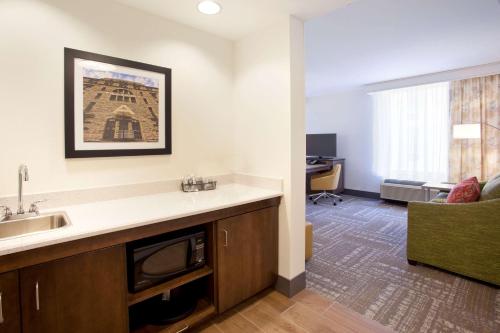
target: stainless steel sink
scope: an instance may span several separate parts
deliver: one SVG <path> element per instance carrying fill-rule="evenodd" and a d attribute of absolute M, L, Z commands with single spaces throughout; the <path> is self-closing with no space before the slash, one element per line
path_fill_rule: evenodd
<path fill-rule="evenodd" d="M 35 216 L 17 219 L 10 219 L 0 223 L 0 239 L 3 239 L 13 237 L 24 236 L 36 233 L 46 232 L 64 227 L 70 225 L 69 217 L 63 212 L 56 212 L 58 213 L 42 214 Z"/>

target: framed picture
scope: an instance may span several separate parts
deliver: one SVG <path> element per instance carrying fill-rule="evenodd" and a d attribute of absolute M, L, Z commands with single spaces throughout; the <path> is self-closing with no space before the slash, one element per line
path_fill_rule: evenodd
<path fill-rule="evenodd" d="M 65 158 L 148 155 L 171 154 L 171 69 L 128 60 L 66 48 L 64 52 L 65 58 Z"/>

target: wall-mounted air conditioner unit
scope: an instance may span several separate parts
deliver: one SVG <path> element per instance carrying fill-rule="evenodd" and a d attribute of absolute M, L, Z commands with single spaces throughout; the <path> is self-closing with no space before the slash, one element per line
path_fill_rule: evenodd
<path fill-rule="evenodd" d="M 399 201 L 407 202 L 414 201 L 425 201 L 425 195 L 422 186 L 426 182 L 411 181 L 391 179 L 385 179 L 380 188 L 380 197 L 383 199 Z M 431 190 L 431 198 L 437 195 L 438 191 L 436 190 Z"/>

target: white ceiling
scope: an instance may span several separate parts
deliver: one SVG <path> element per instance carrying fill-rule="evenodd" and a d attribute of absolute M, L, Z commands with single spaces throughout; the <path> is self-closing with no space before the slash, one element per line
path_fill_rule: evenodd
<path fill-rule="evenodd" d="M 306 65 L 306 84 L 308 96 L 317 96 L 362 85 L 500 61 L 500 5 L 498 0 L 363 0 L 334 11 L 325 16 L 307 21 L 305 25 Z"/>
<path fill-rule="evenodd" d="M 205 15 L 198 12 L 197 7 L 200 0 L 113 0 L 122 4 L 138 9 L 218 35 L 227 39 L 237 40 L 253 32 L 270 25 L 286 15 L 293 15 L 304 20 L 321 15 L 352 2 L 352 0 L 214 0 L 222 6 L 222 11 L 216 15 Z"/>

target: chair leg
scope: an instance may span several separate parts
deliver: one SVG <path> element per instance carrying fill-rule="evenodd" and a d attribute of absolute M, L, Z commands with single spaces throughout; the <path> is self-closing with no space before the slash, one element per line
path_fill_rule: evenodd
<path fill-rule="evenodd" d="M 313 199 L 322 193 L 315 193 L 313 194 L 309 194 L 308 196 L 311 201 Z"/>
<path fill-rule="evenodd" d="M 311 199 L 316 206 L 318 200 L 324 198 L 330 198 L 332 199 L 332 203 L 335 207 L 337 204 L 335 199 L 339 199 L 337 200 L 342 201 L 342 197 L 339 196 L 328 192 L 327 191 L 323 191 L 323 192 L 316 194 L 308 195 L 310 201 Z"/>
<path fill-rule="evenodd" d="M 332 194 L 326 191 L 324 191 L 324 194 L 326 198 L 331 198 L 332 200 L 332 205 L 334 206 L 338 205 L 337 204 L 334 197 L 333 198 Z"/>
<path fill-rule="evenodd" d="M 313 200 L 319 196 L 323 194 L 321 193 L 315 193 L 317 194 L 312 194 L 308 196 L 309 200 Z"/>
<path fill-rule="evenodd" d="M 319 194 L 313 199 L 313 204 L 315 204 L 316 205 L 318 200 L 324 197 L 328 197 L 327 196 L 326 192 L 323 192 Z"/>
<path fill-rule="evenodd" d="M 339 200 L 339 202 L 342 202 L 343 200 L 344 199 L 340 196 L 332 193 L 328 193 L 328 196 L 335 199 L 335 198 Z"/>

